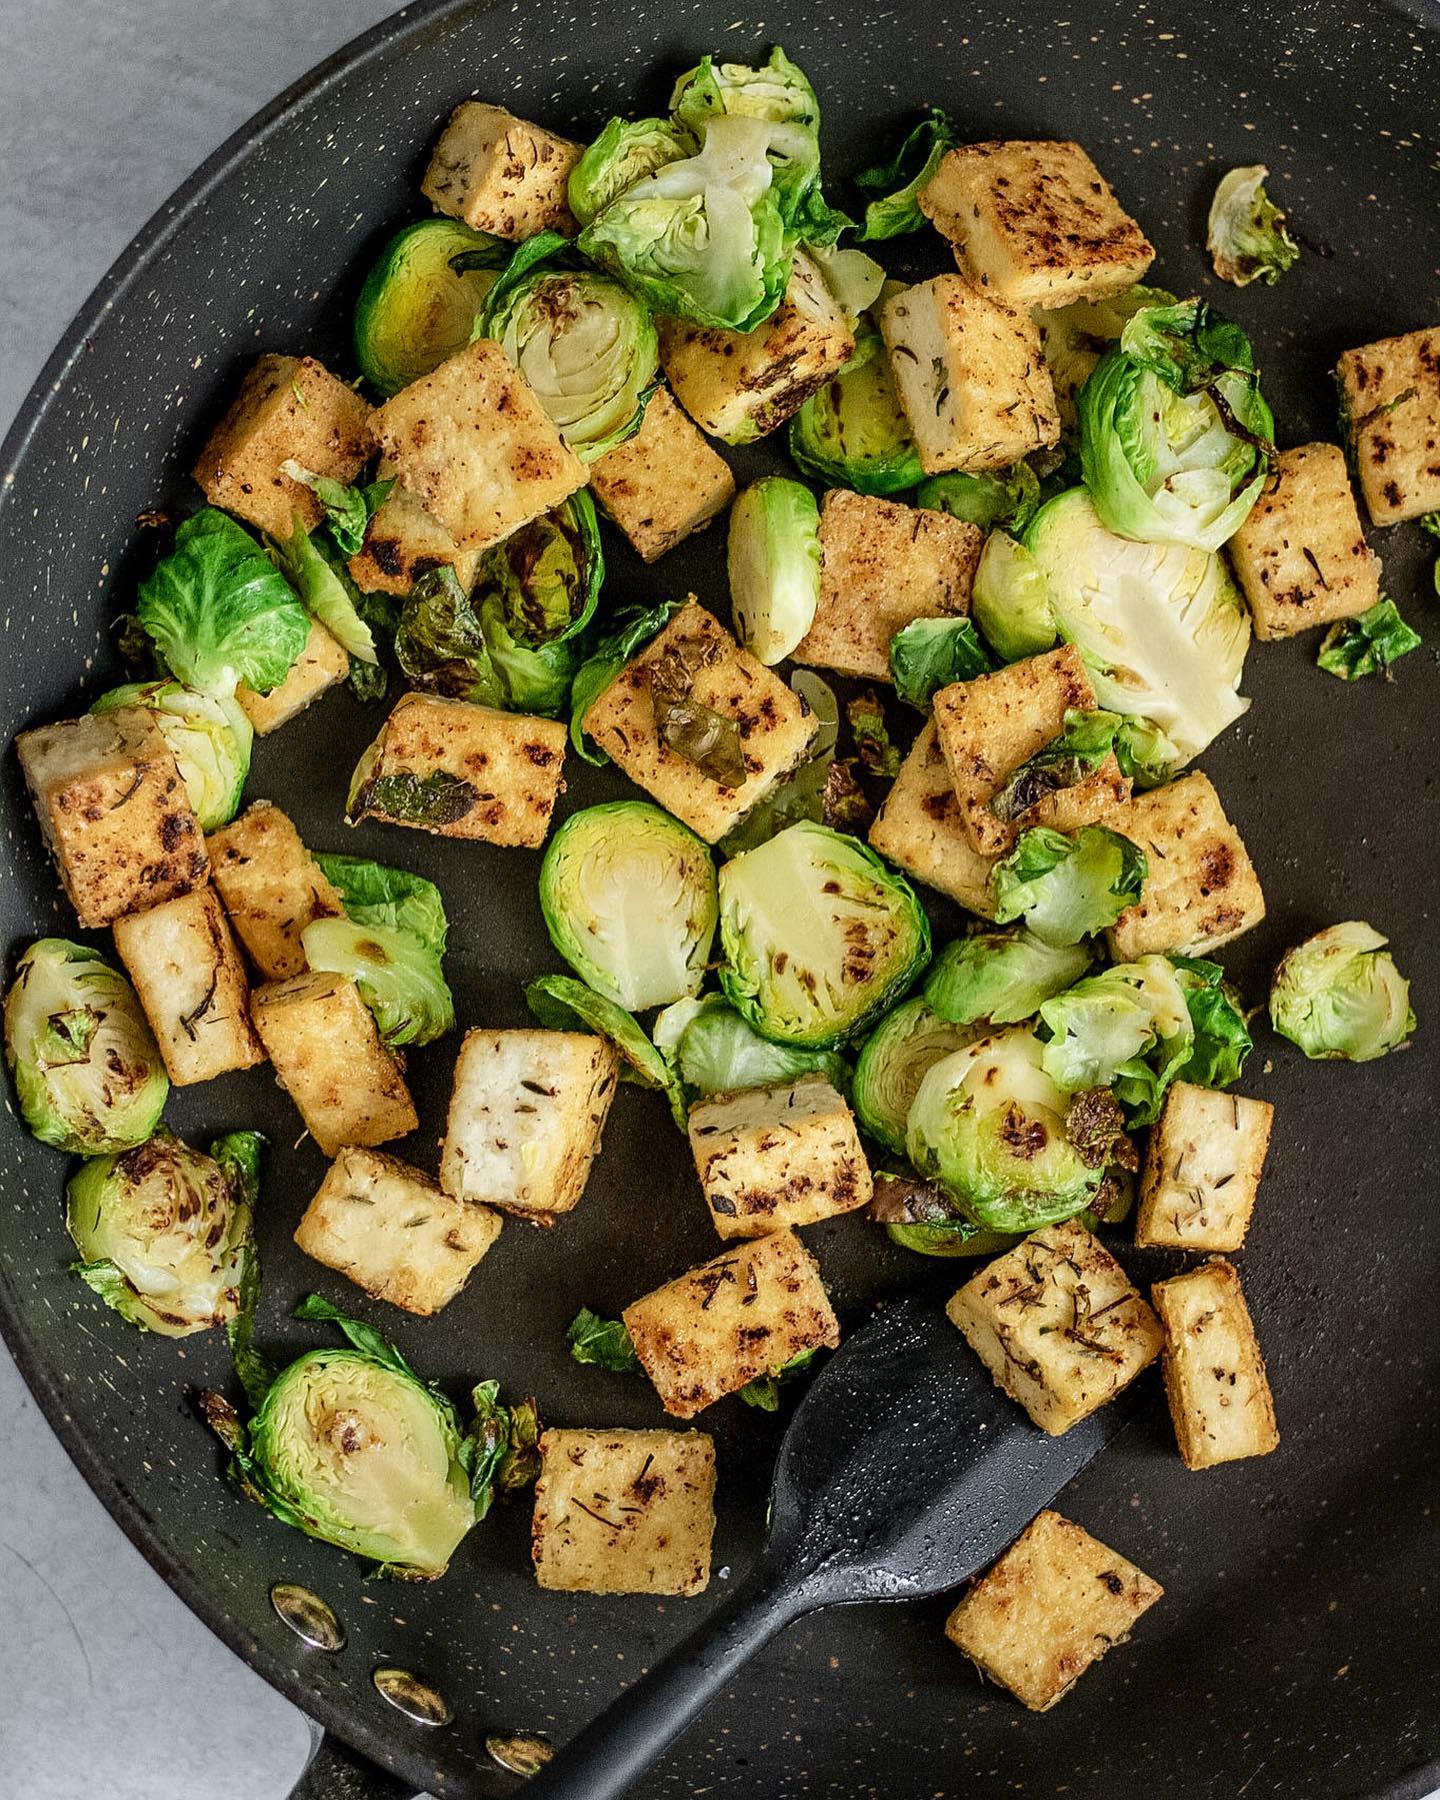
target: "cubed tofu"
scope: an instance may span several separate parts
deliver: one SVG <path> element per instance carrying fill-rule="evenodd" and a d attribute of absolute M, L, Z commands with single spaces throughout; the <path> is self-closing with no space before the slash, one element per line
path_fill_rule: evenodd
<path fill-rule="evenodd" d="M 995 860 L 976 852 L 964 828 L 960 807 L 932 718 L 925 725 L 903 763 L 869 832 L 870 846 L 915 879 L 951 897 L 958 905 L 986 919 L 994 919 L 995 905 L 990 880 Z"/>
<path fill-rule="evenodd" d="M 364 1148 L 345 1148 L 335 1159 L 294 1232 L 294 1242 L 310 1257 L 345 1276 L 372 1297 L 424 1317 L 438 1312 L 455 1298 L 501 1231 L 501 1217 L 486 1207 L 465 1204 L 444 1192 L 429 1176 L 398 1159 Z"/>
<path fill-rule="evenodd" d="M 894 294 L 883 306 L 881 323 L 897 392 L 913 433 L 923 469 L 929 474 L 958 469 L 981 471 L 1005 467 L 1058 441 L 1060 426 L 1054 391 L 1033 321 L 985 295 L 960 275 L 941 276 Z"/>
<path fill-rule="evenodd" d="M 890 682 L 890 644 L 897 632 L 916 620 L 959 616 L 969 612 L 971 584 L 985 536 L 976 526 L 942 512 L 915 508 L 886 499 L 834 488 L 823 497 L 820 525 L 822 564 L 820 595 L 813 623 L 794 653 L 794 660 L 877 681 Z"/>
<path fill-rule="evenodd" d="M 1096 698 L 1079 651 L 1069 646 L 1007 665 L 996 672 L 946 686 L 934 696 L 934 721 L 959 805 L 962 825 L 975 851 L 990 858 L 1007 854 L 1025 828 L 1042 827 L 1071 831 L 1109 817 L 1130 796 L 1131 784 L 1111 752 L 1093 772 L 1071 786 L 1046 792 L 1013 818 L 998 818 L 989 805 L 1013 773 L 1061 734 L 1067 710 L 1095 710 Z"/>
<path fill-rule="evenodd" d="M 994 141 L 964 145 L 950 150 L 919 195 L 921 210 L 953 244 L 957 263 L 972 282 L 1016 309 L 1060 308 L 1074 301 L 1108 299 L 1142 280 L 1156 253 L 1137 223 L 1125 211 L 1085 150 L 1078 143 L 1062 141 Z"/>
<path fill-rule="evenodd" d="M 347 484 L 353 482 L 373 452 L 369 403 L 313 358 L 268 354 L 258 360 L 245 377 L 232 404 L 213 429 L 192 472 L 208 502 L 279 538 L 290 536 L 296 516 L 310 530 L 324 518 L 323 506 L 310 488 L 285 473 L 283 465 L 291 461 L 307 471 Z"/>
<path fill-rule="evenodd" d="M 563 723 L 412 691 L 398 701 L 355 771 L 347 817 L 351 824 L 370 817 L 444 836 L 481 840 L 505 846 L 537 847 L 543 843 L 561 790 L 567 732 Z"/>
<path fill-rule="evenodd" d="M 670 386 L 682 406 L 705 432 L 735 446 L 771 433 L 844 366 L 856 348 L 853 333 L 814 260 L 799 249 L 786 292 L 774 314 L 750 332 L 725 331 L 669 317 L 659 320 L 661 361 Z"/>
<path fill-rule="evenodd" d="M 583 727 L 629 778 L 710 843 L 715 843 L 803 759 L 819 723 L 800 697 L 778 676 L 738 645 L 731 633 L 692 599 L 587 709 Z M 650 684 L 656 666 L 682 673 L 692 700 L 736 722 L 743 749 L 744 779 L 738 787 L 726 786 L 665 743 L 657 724 Z"/>
<path fill-rule="evenodd" d="M 1376 525 L 1394 524 L 1440 508 L 1440 327 L 1434 326 L 1344 352 L 1337 366 L 1344 418 L 1361 489 L 1371 518 Z"/>
<path fill-rule="evenodd" d="M 1267 1155 L 1275 1108 L 1269 1103 L 1179 1081 L 1169 1088 L 1159 1120 L 1150 1133 L 1141 1183 L 1136 1228 L 1136 1245 L 1194 1251 L 1237 1251 L 1243 1246 Z"/>
<path fill-rule="evenodd" d="M 716 1228 L 722 1238 L 751 1238 L 777 1229 L 798 1227 L 865 1206 L 873 1195 L 871 1175 L 850 1108 L 825 1076 L 808 1074 L 787 1085 L 710 1096 L 697 1102 L 688 1113 L 688 1136 L 700 1182 Z"/>
<path fill-rule="evenodd" d="M 475 1029 L 466 1033 L 457 1061 L 440 1169 L 441 1186 L 464 1202 L 491 1205 L 546 1225 L 579 1203 L 599 1146 L 619 1075 L 618 1055 L 608 1041 L 590 1034 L 534 1028 L 510 1030 Z"/>
<path fill-rule="evenodd" d="M 374 1146 L 403 1136 L 417 1127 L 417 1116 L 398 1063 L 381 1038 L 374 1018 L 353 981 L 329 972 L 312 972 L 257 988 L 252 996 L 252 1017 L 280 1082 L 294 1101 L 310 1134 L 324 1154 L 333 1158 L 348 1146 Z"/>
<path fill-rule="evenodd" d="M 539 1587 L 575 1592 L 695 1595 L 708 1586 L 714 1525 L 715 1451 L 712 1437 L 696 1431 L 545 1429 L 540 1438 L 541 1471 L 536 1483 L 532 1529 L 532 1555 Z"/>
<path fill-rule="evenodd" d="M 318 918 L 343 916 L 342 898 L 305 847 L 288 815 L 268 801 L 257 801 L 237 819 L 207 839 L 213 879 L 233 928 L 258 973 L 268 979 L 284 979 L 302 972 L 308 966 L 300 939 L 305 927 Z"/>
<path fill-rule="evenodd" d="M 251 1022 L 249 987 L 241 957 L 216 891 L 207 885 L 142 912 L 129 914 L 114 923 L 115 944 L 152 1028 L 172 1085 L 189 1085 L 265 1061 L 265 1052 Z"/>
<path fill-rule="evenodd" d="M 387 459 L 381 459 L 377 479 L 394 479 L 396 483 L 369 521 L 360 551 L 348 560 L 349 573 L 362 593 L 384 592 L 404 598 L 421 577 L 439 567 L 450 565 L 466 592 L 473 586 L 482 552 L 459 549 L 450 533 L 399 481 Z"/>
<path fill-rule="evenodd" d="M 1152 1298 L 1165 1332 L 1163 1371 L 1167 1397 L 1181 1455 L 1187 1468 L 1197 1470 L 1240 1459 L 1268 1454 L 1278 1447 L 1279 1437 L 1272 1396 L 1262 1355 L 1234 1265 L 1217 1256 L 1202 1266 L 1152 1286 Z"/>
<path fill-rule="evenodd" d="M 586 470 L 564 441 L 534 393 L 496 341 L 481 338 L 445 359 L 434 371 L 406 387 L 376 410 L 375 432 L 388 464 L 414 499 L 435 518 L 460 550 L 481 551 L 535 518 L 554 509 L 586 483 Z"/>
<path fill-rule="evenodd" d="M 1107 820 L 1108 825 L 1137 844 L 1147 854 L 1148 870 L 1139 901 L 1123 912 L 1107 936 L 1113 958 L 1129 962 L 1151 952 L 1205 955 L 1257 925 L 1265 916 L 1265 904 L 1260 884 L 1241 837 L 1226 816 L 1215 788 L 1203 773 L 1196 772 L 1134 797 Z"/>
<path fill-rule="evenodd" d="M 1290 636 L 1309 628 L 1362 613 L 1380 600 L 1380 561 L 1367 546 L 1341 449 L 1331 444 L 1314 443 L 1283 451 L 1276 457 L 1261 495 L 1227 548 L 1249 605 L 1257 638 L 1268 641 Z"/>
<path fill-rule="evenodd" d="M 283 681 L 268 693 L 262 695 L 242 681 L 237 691 L 237 700 L 258 735 L 267 735 L 291 720 L 327 691 L 345 680 L 349 671 L 349 656 L 345 649 L 318 620 L 312 620 L 304 648 Z"/>
<path fill-rule="evenodd" d="M 665 388 L 659 388 L 650 396 L 640 429 L 634 436 L 598 458 L 589 468 L 592 495 L 646 563 L 653 562 L 692 533 L 705 527 L 732 502 L 736 484 L 729 468 Z"/>
<path fill-rule="evenodd" d="M 1049 1435 L 1059 1435 L 1110 1401 L 1156 1358 L 1163 1342 L 1159 1321 L 1116 1261 L 1092 1233 L 1072 1219 L 1037 1231 L 974 1276 L 951 1298 L 946 1311 L 1003 1390 L 1025 1408 L 1033 1422 Z"/>
<path fill-rule="evenodd" d="M 503 108 L 469 99 L 455 109 L 434 148 L 420 191 L 442 212 L 497 237 L 519 242 L 549 228 L 573 236 L 577 228 L 568 204 L 568 178 L 582 148 L 514 115 Z"/>
<path fill-rule="evenodd" d="M 969 1588 L 946 1622 L 946 1635 L 988 1678 L 1009 1690 L 1032 1711 L 1047 1711 L 1113 1646 L 1124 1641 L 1139 1618 L 1164 1595 L 1161 1585 L 1062 1515 L 1045 1509 L 984 1576 Z"/>
<path fill-rule="evenodd" d="M 16 752 L 62 884 L 83 928 L 101 928 L 124 914 L 187 893 L 206 880 L 208 860 L 203 837 L 174 758 L 152 715 L 144 708 L 121 708 L 29 729 L 16 737 Z"/>
<path fill-rule="evenodd" d="M 802 1352 L 839 1344 L 839 1326 L 813 1258 L 793 1232 L 778 1230 L 736 1246 L 634 1302 L 622 1313 L 637 1355 L 668 1413 L 686 1419 L 757 1378 L 777 1372 Z"/>

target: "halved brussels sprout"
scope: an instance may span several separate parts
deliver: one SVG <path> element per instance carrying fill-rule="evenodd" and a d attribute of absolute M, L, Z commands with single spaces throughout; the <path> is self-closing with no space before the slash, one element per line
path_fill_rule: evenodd
<path fill-rule="evenodd" d="M 359 858 L 321 853 L 316 857 L 325 876 L 339 892 L 347 917 L 318 919 L 303 929 L 301 940 L 309 967 L 345 975 L 354 981 L 375 1017 L 383 1040 L 393 1048 L 427 1043 L 454 1027 L 453 1000 L 442 969 L 449 927 L 439 889 L 424 877 Z"/>
<path fill-rule="evenodd" d="M 860 493 L 885 496 L 904 492 L 920 481 L 923 473 L 910 427 L 896 393 L 882 337 L 873 326 L 862 320 L 856 331 L 856 348 L 847 362 L 830 381 L 804 402 L 789 424 L 789 452 L 802 472 L 824 485 L 848 487 Z"/>
<path fill-rule="evenodd" d="M 353 333 L 356 361 L 363 375 L 387 398 L 426 375 L 470 340 L 474 323 L 489 290 L 511 254 L 511 245 L 450 218 L 434 217 L 405 226 L 388 241 L 369 272 L 356 304 Z"/>
<path fill-rule="evenodd" d="M 92 1156 L 131 1149 L 151 1136 L 168 1096 L 168 1080 L 157 1044 L 130 983 L 93 949 L 61 938 L 37 939 L 21 956 L 4 1005 L 5 1052 L 24 1121 L 39 1140 L 71 1153 Z"/>
<path fill-rule="evenodd" d="M 1059 1088 L 1070 1094 L 1093 1088 L 1111 1088 L 1134 1124 L 1149 1123 L 1158 1117 L 1164 1094 L 1190 1056 L 1195 1034 L 1186 999 L 1174 966 L 1165 956 L 1151 955 L 1104 969 L 1043 1003 L 1038 1017 L 1050 1035 L 1042 1054 L 1042 1067 Z"/>
<path fill-rule="evenodd" d="M 971 611 L 975 623 L 1002 660 L 1008 663 L 1043 653 L 1055 644 L 1058 633 L 1043 567 L 1029 549 L 1002 530 L 993 530 L 983 546 L 972 584 Z"/>
<path fill-rule="evenodd" d="M 1178 955 L 1171 957 L 1191 1018 L 1194 1035 L 1190 1051 L 1175 1077 L 1193 1084 L 1222 1089 L 1238 1080 L 1253 1044 L 1239 997 L 1224 979 L 1219 964 Z"/>
<path fill-rule="evenodd" d="M 1006 1251 L 1020 1241 L 1019 1234 L 999 1232 L 974 1224 L 950 1195 L 934 1182 L 910 1174 L 900 1175 L 880 1171 L 874 1177 L 874 1196 L 867 1216 L 884 1225 L 891 1241 L 916 1253 L 941 1258 L 989 1256 Z"/>
<path fill-rule="evenodd" d="M 666 1005 L 698 992 L 706 971 L 717 920 L 716 875 L 709 848 L 687 827 L 650 802 L 617 801 L 574 812 L 552 836 L 542 862 L 539 887 L 541 908 L 554 946 L 593 990 L 631 1013 Z"/>
<path fill-rule="evenodd" d="M 1215 191 L 1207 221 L 1207 246 L 1217 277 L 1241 288 L 1258 279 L 1270 286 L 1298 260 L 1299 247 L 1287 229 L 1285 213 L 1271 201 L 1263 186 L 1270 171 L 1264 164 L 1236 168 L 1224 174 Z"/>
<path fill-rule="evenodd" d="M 1072 834 L 1044 827 L 1023 831 L 1013 852 L 991 870 L 991 885 L 998 924 L 1021 919 L 1033 934 L 1052 946 L 1072 945 L 1114 924 L 1122 912 L 1137 900 L 1148 870 L 1146 854 L 1130 840 L 1102 826 L 1087 826 Z"/>
<path fill-rule="evenodd" d="M 588 224 L 614 200 L 637 181 L 669 163 L 695 155 L 699 141 L 685 125 L 668 119 L 648 118 L 632 121 L 613 117 L 580 156 L 568 179 L 568 200 L 572 214 L 582 227 Z"/>
<path fill-rule="evenodd" d="M 1041 346 L 1057 399 L 1062 425 L 1069 434 L 1077 424 L 1075 398 L 1109 346 L 1118 340 L 1125 325 L 1136 313 L 1148 307 L 1174 305 L 1177 297 L 1163 289 L 1139 285 L 1101 301 L 1078 300 L 1058 310 L 1035 309 L 1032 316 L 1039 331 Z"/>
<path fill-rule="evenodd" d="M 1041 503 L 1040 481 L 1031 465 L 1023 460 L 1004 470 L 992 472 L 947 472 L 925 479 L 916 491 L 915 504 L 923 509 L 940 511 L 988 532 L 999 529 L 1018 535 L 1025 530 Z"/>
<path fill-rule="evenodd" d="M 959 1026 L 987 1021 L 992 1025 L 1017 1023 L 1033 1016 L 1047 1000 L 1075 984 L 1087 971 L 1092 957 L 1084 945 L 1055 946 L 1022 928 L 1017 930 L 981 930 L 947 945 L 930 970 L 924 989 L 925 1002 L 936 1015 Z"/>
<path fill-rule="evenodd" d="M 859 1122 L 882 1146 L 898 1155 L 905 1154 L 907 1117 L 923 1077 L 934 1063 L 974 1040 L 978 1033 L 940 1018 L 918 997 L 901 1003 L 886 1015 L 864 1043 L 855 1066 L 852 1103 Z"/>
<path fill-rule="evenodd" d="M 829 1048 L 859 1034 L 918 974 L 929 957 L 929 923 L 910 886 L 855 839 L 815 823 L 800 820 L 764 844 L 725 863 L 720 872 L 721 986 L 738 1011 L 767 1038 L 808 1047 Z"/>
<path fill-rule="evenodd" d="M 229 1153 L 229 1140 L 219 1139 L 208 1156 L 181 1143 L 162 1127 L 139 1147 L 86 1161 L 67 1186 L 67 1228 L 82 1258 L 73 1268 L 112 1309 L 140 1328 L 171 1337 L 186 1336 L 238 1318 L 247 1265 L 254 1254 L 252 1236 L 253 1197 L 247 1172 L 256 1166 L 256 1134 L 231 1134 L 255 1141 L 239 1161 Z"/>
<path fill-rule="evenodd" d="M 1417 1025 L 1409 1000 L 1409 982 L 1403 978 L 1386 946 L 1389 941 L 1364 921 L 1345 921 L 1322 930 L 1288 953 L 1277 967 L 1268 1000 L 1273 1028 L 1298 1046 L 1311 1059 L 1373 1060 L 1406 1044 Z"/>
<path fill-rule="evenodd" d="M 249 770 L 253 743 L 253 726 L 233 695 L 207 695 L 173 680 L 128 684 L 111 690 L 95 701 L 89 711 L 99 714 L 119 708 L 140 707 L 151 713 L 175 760 L 192 809 L 203 832 L 213 832 L 233 818 L 238 809 Z"/>
<path fill-rule="evenodd" d="M 784 477 L 766 476 L 743 489 L 732 504 L 728 532 L 728 576 L 737 637 L 765 665 L 774 665 L 790 656 L 809 630 L 819 601 L 821 568 L 818 505 L 809 487 Z"/>
<path fill-rule="evenodd" d="M 653 1040 L 688 1092 L 703 1095 L 785 1084 L 809 1073 L 824 1073 L 841 1092 L 849 1089 L 851 1072 L 843 1057 L 834 1052 L 804 1049 L 778 1044 L 760 1036 L 722 995 L 713 993 L 698 999 L 683 999 L 666 1008 L 654 1021 Z"/>

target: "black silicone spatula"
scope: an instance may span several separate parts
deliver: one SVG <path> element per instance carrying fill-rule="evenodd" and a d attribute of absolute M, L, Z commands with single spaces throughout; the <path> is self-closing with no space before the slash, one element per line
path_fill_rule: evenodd
<path fill-rule="evenodd" d="M 787 1624 L 814 1610 L 851 1601 L 916 1599 L 952 1588 L 990 1562 L 1122 1426 L 1130 1410 L 1113 1404 L 1055 1439 L 1045 1435 L 1003 1394 L 935 1303 L 911 1298 L 883 1308 L 832 1356 L 796 1409 L 776 1462 L 767 1544 L 750 1576 L 697 1631 L 572 1740 L 526 1790 L 538 1800 L 618 1800 L 746 1660 Z"/>

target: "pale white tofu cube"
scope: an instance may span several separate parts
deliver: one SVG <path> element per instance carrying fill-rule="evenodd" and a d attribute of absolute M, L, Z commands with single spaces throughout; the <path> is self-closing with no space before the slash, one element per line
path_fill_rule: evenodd
<path fill-rule="evenodd" d="M 1141 1183 L 1136 1226 L 1136 1245 L 1195 1251 L 1236 1251 L 1243 1246 L 1267 1156 L 1275 1108 L 1266 1102 L 1178 1081 L 1168 1091 L 1160 1118 L 1150 1133 Z"/>
<path fill-rule="evenodd" d="M 1214 1258 L 1204 1265 L 1152 1286 L 1152 1298 L 1166 1334 L 1163 1367 L 1166 1392 L 1182 1460 L 1192 1471 L 1272 1452 L 1280 1441 L 1266 1369 L 1235 1268 L 1223 1258 Z"/>

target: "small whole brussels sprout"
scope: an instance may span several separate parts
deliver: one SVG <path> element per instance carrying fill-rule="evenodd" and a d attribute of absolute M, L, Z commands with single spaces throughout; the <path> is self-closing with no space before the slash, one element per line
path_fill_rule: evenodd
<path fill-rule="evenodd" d="M 1269 1011 L 1273 1029 L 1296 1044 L 1310 1059 L 1373 1060 L 1405 1044 L 1417 1023 L 1409 1002 L 1409 985 L 1386 948 L 1388 940 L 1365 921 L 1346 921 L 1322 930 L 1288 953 L 1277 968 L 1270 992 Z"/>
<path fill-rule="evenodd" d="M 253 741 L 253 725 L 232 694 L 207 695 L 175 681 L 125 684 L 104 694 L 89 710 L 97 714 L 124 707 L 139 707 L 151 713 L 176 762 L 192 809 L 203 832 L 210 833 L 230 821 L 238 810 L 249 770 Z"/>

